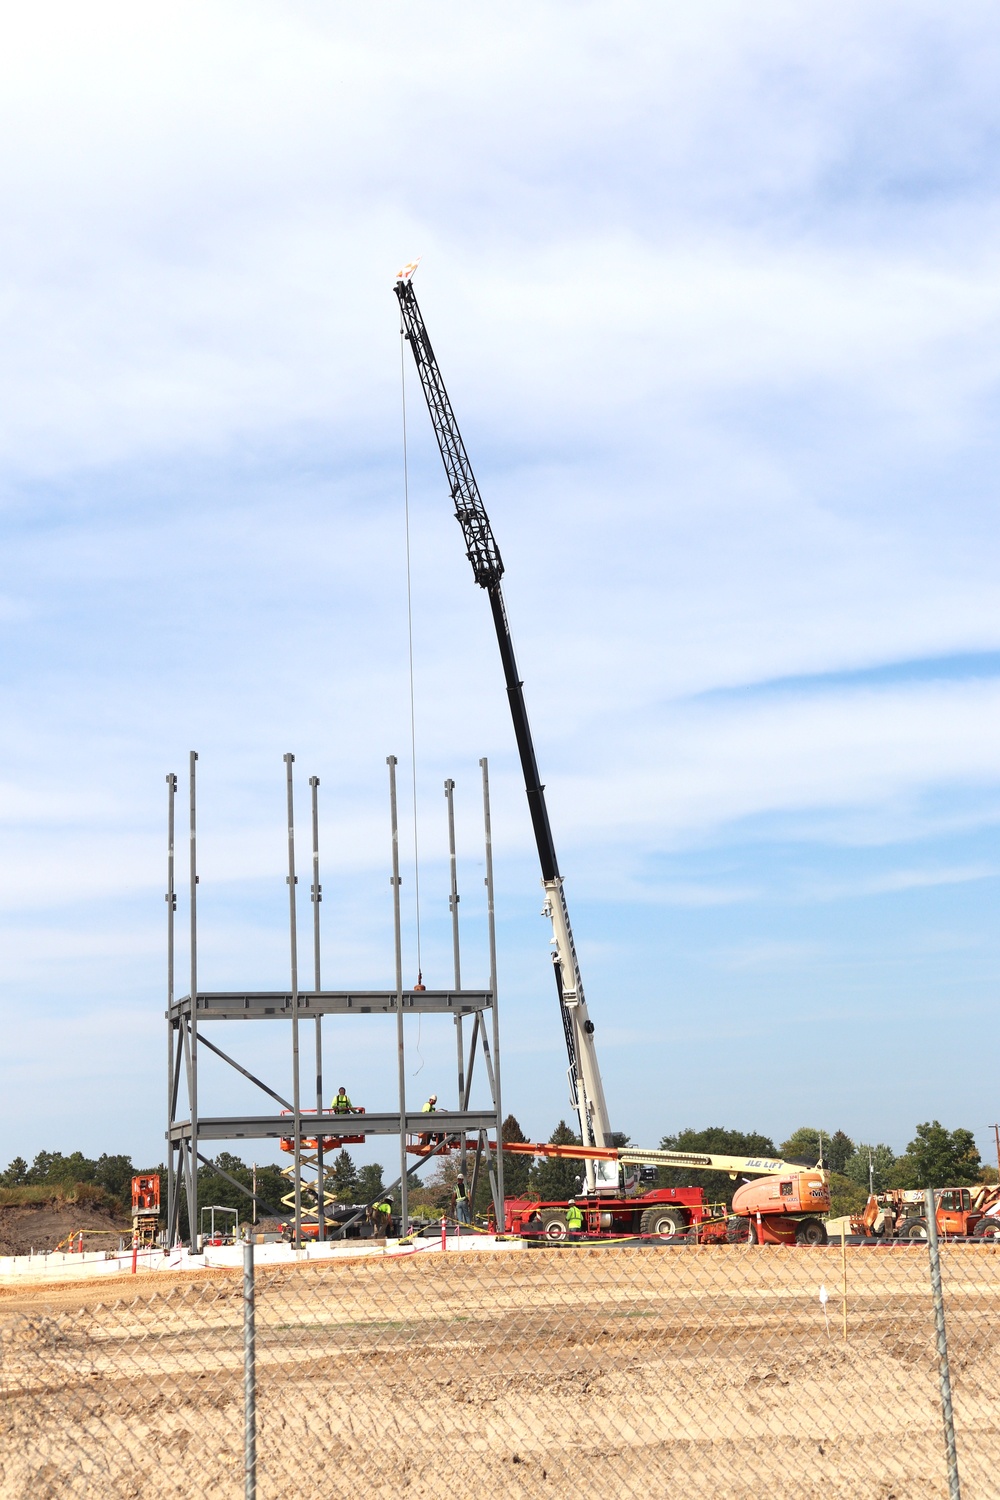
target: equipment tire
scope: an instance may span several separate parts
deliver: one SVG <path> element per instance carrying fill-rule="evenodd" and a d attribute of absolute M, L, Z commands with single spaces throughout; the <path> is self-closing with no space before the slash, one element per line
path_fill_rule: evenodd
<path fill-rule="evenodd" d="M 747 1219 L 736 1215 L 729 1215 L 726 1226 L 726 1241 L 731 1244 L 743 1244 L 752 1242 L 752 1227 Z"/>
<path fill-rule="evenodd" d="M 796 1232 L 795 1241 L 797 1245 L 816 1246 L 828 1244 L 828 1236 L 825 1224 L 820 1220 L 813 1218 L 806 1218 L 799 1223 Z"/>
<path fill-rule="evenodd" d="M 656 1207 L 645 1210 L 642 1214 L 640 1222 L 640 1232 L 645 1235 L 653 1235 L 665 1238 L 684 1238 L 689 1227 L 689 1222 L 683 1211 L 672 1207 Z"/>
<path fill-rule="evenodd" d="M 915 1241 L 926 1241 L 928 1237 L 928 1228 L 926 1219 L 922 1217 L 905 1221 L 900 1229 L 899 1238 Z"/>
<path fill-rule="evenodd" d="M 976 1226 L 973 1232 L 974 1237 L 981 1240 L 994 1241 L 1000 1241 L 1000 1218 L 990 1215 L 980 1221 Z"/>
<path fill-rule="evenodd" d="M 557 1210 L 546 1210 L 541 1213 L 542 1229 L 542 1238 L 552 1243 L 562 1243 L 568 1241 L 569 1231 L 565 1213 Z"/>

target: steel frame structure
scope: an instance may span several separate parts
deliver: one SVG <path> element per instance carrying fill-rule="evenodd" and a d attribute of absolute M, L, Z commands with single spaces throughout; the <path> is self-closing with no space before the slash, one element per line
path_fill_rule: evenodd
<path fill-rule="evenodd" d="M 469 1135 L 476 1137 L 473 1187 L 484 1164 L 488 1173 L 498 1224 L 503 1222 L 503 1171 L 499 1025 L 496 998 L 496 938 L 488 760 L 481 759 L 490 980 L 486 990 L 462 987 L 453 780 L 446 781 L 454 976 L 448 989 L 404 988 L 395 756 L 388 757 L 395 973 L 395 987 L 374 991 L 323 988 L 321 971 L 318 777 L 311 777 L 313 984 L 304 989 L 299 982 L 293 755 L 285 754 L 288 842 L 290 986 L 285 991 L 202 991 L 198 985 L 197 752 L 189 753 L 188 833 L 189 983 L 187 994 L 176 995 L 176 943 L 177 895 L 175 842 L 178 777 L 168 773 L 167 934 L 167 1244 L 178 1243 L 182 1195 L 186 1199 L 192 1250 L 201 1250 L 200 1219 L 191 1208 L 197 1204 L 199 1165 L 212 1165 L 201 1149 L 206 1142 L 289 1139 L 293 1142 L 294 1242 L 301 1244 L 303 1144 L 318 1141 L 318 1236 L 325 1239 L 323 1137 L 397 1136 L 399 1144 L 399 1178 L 384 1191 L 400 1190 L 402 1225 L 408 1224 L 408 1173 L 450 1145 L 444 1138 L 413 1166 L 407 1155 L 407 1137 L 428 1131 L 429 1114 L 407 1106 L 404 1020 L 407 1015 L 452 1015 L 456 1034 L 458 1110 L 436 1113 L 433 1132 L 459 1138 L 464 1172 Z M 394 1107 L 343 1116 L 323 1108 L 323 1017 L 394 1015 L 398 1086 Z M 205 1026 L 236 1020 L 288 1022 L 290 1031 L 291 1099 L 251 1072 L 205 1033 Z M 260 1089 L 283 1111 L 233 1116 L 205 1113 L 199 1093 L 198 1059 L 205 1049 Z M 310 1021 L 315 1027 L 315 1108 L 302 1108 L 300 1027 Z M 491 1105 L 485 1109 L 469 1108 L 475 1064 L 481 1052 Z M 464 1033 L 466 1017 L 471 1019 L 471 1037 Z M 252 1199 L 254 1193 L 229 1178 Z"/>

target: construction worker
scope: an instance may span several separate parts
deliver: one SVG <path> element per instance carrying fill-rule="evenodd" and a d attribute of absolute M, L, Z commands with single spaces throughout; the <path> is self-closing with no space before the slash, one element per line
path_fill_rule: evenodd
<path fill-rule="evenodd" d="M 332 1102 L 331 1107 L 332 1112 L 339 1114 L 343 1114 L 353 1112 L 353 1107 L 350 1099 L 347 1094 L 345 1086 L 340 1086 L 338 1093 Z"/>
<path fill-rule="evenodd" d="M 583 1231 L 583 1216 L 575 1197 L 571 1197 L 568 1201 L 566 1216 L 567 1227 L 570 1237 L 578 1237 Z"/>
<path fill-rule="evenodd" d="M 422 1107 L 422 1113 L 433 1113 L 437 1112 L 437 1095 L 432 1093 Z M 430 1132 L 422 1132 L 419 1137 L 420 1144 L 425 1146 L 439 1141 L 441 1137 Z"/>
<path fill-rule="evenodd" d="M 373 1204 L 374 1226 L 376 1234 L 387 1234 L 392 1212 L 392 1203 L 385 1199 Z"/>
<path fill-rule="evenodd" d="M 455 1217 L 458 1224 L 471 1225 L 470 1201 L 463 1175 L 459 1175 L 456 1182 L 455 1195 Z"/>

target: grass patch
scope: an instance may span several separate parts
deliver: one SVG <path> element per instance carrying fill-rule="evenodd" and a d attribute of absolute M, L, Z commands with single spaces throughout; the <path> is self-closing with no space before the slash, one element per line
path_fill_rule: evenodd
<path fill-rule="evenodd" d="M 38 1205 L 87 1204 L 106 1209 L 110 1212 L 121 1212 L 121 1204 L 102 1187 L 91 1183 L 60 1183 L 56 1184 L 35 1184 L 12 1187 L 0 1187 L 0 1207 L 8 1207 Z"/>

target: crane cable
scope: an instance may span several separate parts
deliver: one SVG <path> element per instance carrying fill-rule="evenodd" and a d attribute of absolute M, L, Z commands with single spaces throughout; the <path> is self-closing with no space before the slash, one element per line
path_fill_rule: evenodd
<path fill-rule="evenodd" d="M 400 327 L 402 443 L 403 462 L 407 616 L 412 790 L 413 814 L 413 849 L 416 939 L 418 974 L 417 984 L 422 986 L 421 918 L 420 901 L 419 844 L 418 835 L 415 706 L 413 626 L 408 469 L 405 366 L 405 334 L 401 320 Z M 420 1049 L 420 1017 L 418 1012 L 418 1028 L 417 1051 L 421 1059 L 421 1069 L 424 1065 Z"/>

